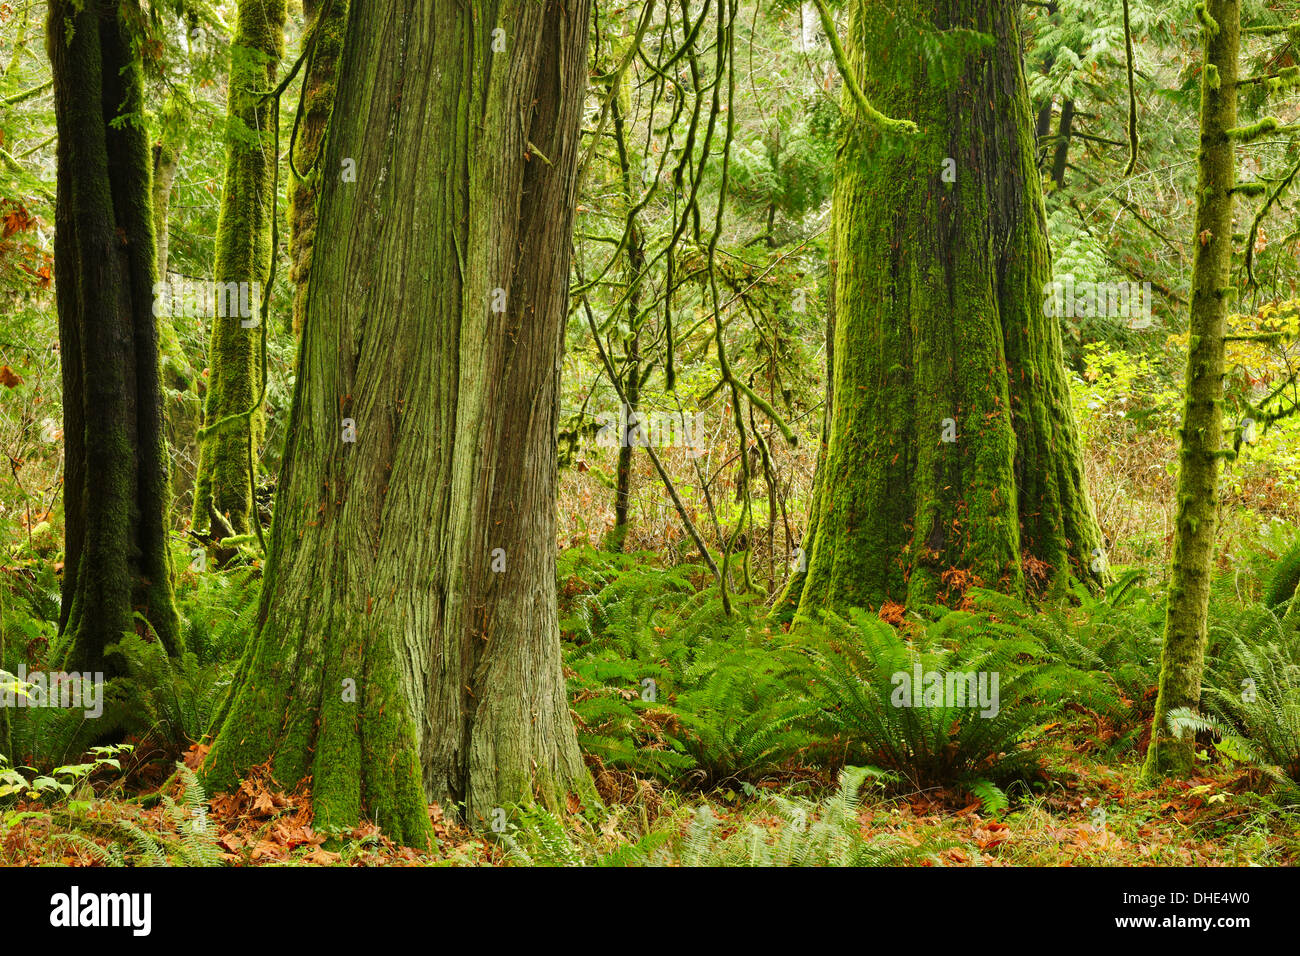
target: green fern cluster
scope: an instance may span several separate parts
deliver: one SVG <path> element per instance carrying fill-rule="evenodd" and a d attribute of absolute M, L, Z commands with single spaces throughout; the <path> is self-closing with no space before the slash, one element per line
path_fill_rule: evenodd
<path fill-rule="evenodd" d="M 184 789 L 179 802 L 164 794 L 161 799 L 167 830 L 150 832 L 132 820 L 119 820 L 113 824 L 120 837 L 109 841 L 105 847 L 76 831 L 61 835 L 62 839 L 87 852 L 105 866 L 162 866 L 209 867 L 222 865 L 221 851 L 217 843 L 218 835 L 208 818 L 207 796 L 195 774 L 182 764 L 177 764 L 177 772 Z"/>
<path fill-rule="evenodd" d="M 952 610 L 926 626 L 911 627 L 906 638 L 892 626 L 865 612 L 853 611 L 846 619 L 829 613 L 821 626 L 805 625 L 805 643 L 816 666 L 814 725 L 821 736 L 832 739 L 846 762 L 880 766 L 915 788 L 1032 778 L 1039 774 L 1039 754 L 1033 745 L 1044 725 L 1057 719 L 1067 702 L 1106 696 L 1103 683 L 1051 659 L 1041 643 L 1009 623 L 971 612 Z M 969 700 L 911 701 L 898 693 L 905 684 L 909 688 L 918 667 L 922 675 L 982 674 L 988 691 L 996 674 L 997 698 L 994 708 Z"/>
<path fill-rule="evenodd" d="M 183 615 L 184 651 L 178 658 L 169 658 L 160 643 L 129 633 L 107 651 L 123 663 L 124 676 L 111 681 L 109 693 L 116 725 L 125 731 L 150 737 L 176 756 L 208 734 L 232 683 L 238 662 L 256 623 L 261 581 L 256 568 L 241 567 L 226 571 L 201 574 L 194 589 L 181 595 L 178 602 Z"/>
<path fill-rule="evenodd" d="M 1296 541 L 1278 560 L 1274 566 L 1264 592 L 1264 602 L 1267 607 L 1281 611 L 1297 593 L 1297 588 L 1300 584 L 1300 541 Z"/>
<path fill-rule="evenodd" d="M 749 818 L 738 827 L 720 820 L 709 805 L 701 804 L 683 821 L 680 814 L 665 816 L 651 832 L 608 849 L 592 834 L 582 837 L 580 822 L 569 826 L 541 806 L 520 809 L 516 824 L 500 837 L 513 863 L 526 866 L 650 866 L 654 865 L 787 867 L 796 866 L 887 866 L 913 862 L 930 857 L 952 844 L 942 841 L 920 849 L 891 837 L 867 837 L 859 820 L 864 787 L 881 781 L 882 772 L 869 768 L 848 768 L 840 773 L 837 789 L 823 799 L 761 794 L 750 785 L 744 788 L 756 800 L 745 809 Z"/>
<path fill-rule="evenodd" d="M 840 772 L 837 790 L 821 801 L 775 794 L 765 800 L 761 808 L 766 815 L 779 821 L 774 829 L 751 822 L 729 831 L 707 805 L 697 809 L 678 849 L 679 862 L 684 866 L 831 867 L 896 866 L 936 855 L 951 844 L 939 840 L 922 849 L 892 837 L 865 838 L 859 818 L 862 791 L 869 781 L 881 779 L 881 772 L 872 768 L 849 767 Z"/>
<path fill-rule="evenodd" d="M 651 865 L 660 849 L 668 840 L 669 834 L 662 831 L 649 833 L 633 842 L 622 843 L 612 849 L 605 849 L 580 841 L 558 817 L 541 805 L 534 804 L 520 809 L 517 814 L 518 822 L 500 836 L 511 861 L 517 865 L 543 867 L 579 867 L 584 866 L 615 867 Z"/>
<path fill-rule="evenodd" d="M 203 663 L 193 651 L 187 650 L 178 658 L 170 658 L 159 642 L 146 640 L 135 634 L 128 634 L 109 649 L 109 654 L 121 657 L 126 675 L 109 682 L 116 722 L 127 730 L 145 735 L 168 748 L 173 755 L 178 755 L 207 734 L 231 683 L 234 665 L 221 662 Z"/>
<path fill-rule="evenodd" d="M 689 644 L 690 626 L 682 631 L 689 637 L 670 649 L 670 688 L 676 688 L 675 705 L 686 731 L 683 737 L 684 750 L 694 759 L 693 781 L 705 788 L 735 781 L 757 780 L 783 766 L 815 743 L 807 723 L 813 709 L 808 698 L 808 661 L 783 633 L 773 634 L 753 624 L 730 639 L 703 640 Z"/>
<path fill-rule="evenodd" d="M 1223 651 L 1211 658 L 1202 694 L 1203 719 L 1208 722 L 1205 727 L 1195 723 L 1196 714 L 1171 715 L 1170 725 L 1199 732 L 1207 729 L 1220 738 L 1220 750 L 1263 768 L 1275 768 L 1291 785 L 1300 784 L 1300 640 L 1272 613 L 1245 614 L 1239 625 L 1223 641 Z M 1292 785 L 1293 797 L 1300 794 Z"/>
<path fill-rule="evenodd" d="M 261 589 L 260 568 L 240 566 L 227 571 L 211 571 L 198 575 L 195 588 L 177 594 L 178 607 L 182 617 L 185 649 L 194 654 L 201 664 L 224 663 L 238 660 L 255 628 Z"/>
<path fill-rule="evenodd" d="M 169 659 L 159 643 L 130 633 L 107 651 L 121 660 L 123 675 L 109 680 L 104 687 L 104 713 L 97 719 L 88 719 L 82 709 L 7 708 L 0 715 L 0 753 L 44 767 L 68 762 L 96 743 L 134 733 L 151 736 L 177 755 L 206 733 L 230 685 L 236 663 L 255 624 L 260 587 L 256 569 L 244 568 L 201 575 L 195 588 L 178 596 L 183 615 L 185 652 L 179 659 Z M 30 671 L 46 669 L 48 661 L 58 660 L 63 649 L 56 630 L 59 613 L 57 580 L 44 570 L 4 577 L 0 613 L 0 671 L 16 673 L 21 663 Z"/>
<path fill-rule="evenodd" d="M 697 591 L 682 570 L 634 566 L 618 567 L 599 579 L 599 589 L 576 598 L 564 620 L 566 661 L 581 746 L 609 767 L 655 776 L 665 781 L 714 787 L 726 781 L 757 779 L 781 766 L 810 742 L 799 721 L 806 708 L 800 671 L 805 659 L 759 625 L 760 606 L 753 602 L 737 601 L 729 617 L 715 588 Z"/>
<path fill-rule="evenodd" d="M 1039 642 L 1047 659 L 1088 677 L 1077 686 L 1082 704 L 1127 724 L 1130 730 L 1120 741 L 1128 744 L 1145 725 L 1152 709 L 1144 699 L 1157 685 L 1165 619 L 1165 603 L 1142 586 L 1143 572 L 1126 572 L 1102 594 L 1094 594 L 1077 582 L 1065 599 L 1033 606 L 1018 598 L 976 588 L 969 592 L 977 611 L 989 619 L 991 627 L 1010 630 Z"/>

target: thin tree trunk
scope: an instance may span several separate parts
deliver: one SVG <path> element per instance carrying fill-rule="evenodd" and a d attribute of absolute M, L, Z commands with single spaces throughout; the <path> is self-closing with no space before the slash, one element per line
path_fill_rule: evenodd
<path fill-rule="evenodd" d="M 623 390 L 626 402 L 621 414 L 626 415 L 626 424 L 622 431 L 617 459 L 615 498 L 615 524 L 609 543 L 612 550 L 622 550 L 627 531 L 634 454 L 637 441 L 647 433 L 644 427 L 639 428 L 641 372 L 639 345 L 641 324 L 639 278 L 644 266 L 644 239 L 634 211 L 637 202 L 622 107 L 616 96 L 610 105 L 625 203 L 629 213 L 629 237 L 626 250 L 626 280 L 631 291 L 627 298 L 628 334 L 624 337 Z M 624 90 L 628 89 L 629 77 L 624 75 Z"/>
<path fill-rule="evenodd" d="M 51 0 L 48 27 L 48 50 L 53 70 L 58 137 L 55 266 L 64 401 L 66 540 L 60 633 L 63 641 L 62 666 L 69 670 L 114 672 L 103 651 L 125 632 L 152 629 L 171 653 L 180 652 L 181 635 L 172 596 L 166 513 L 170 498 L 163 426 L 158 340 L 153 305 L 155 240 L 151 212 L 149 144 L 140 123 L 120 120 L 141 113 L 143 96 L 140 65 L 128 22 L 142 15 L 130 0 Z"/>
<path fill-rule="evenodd" d="M 1063 188 L 1072 134 L 1072 129 L 1075 104 L 1073 99 L 1066 99 L 1063 104 L 1059 123 L 1052 170 L 1051 175 L 1057 189 Z"/>
<path fill-rule="evenodd" d="M 1058 319 L 1044 315 L 1043 294 L 1051 278 L 1044 211 L 1024 74 L 1016 4 L 1008 0 L 956 0 L 938 6 L 915 0 L 889 6 L 858 0 L 851 16 L 849 55 L 869 100 L 886 115 L 915 120 L 921 132 L 905 139 L 858 125 L 847 130 L 836 171 L 834 255 L 838 262 L 833 409 L 801 612 L 842 605 L 957 602 L 972 583 L 1015 593 L 1074 576 L 1091 580 L 1090 555 L 1101 539 L 1083 481 L 1080 444 L 1069 398 Z M 994 48 L 946 54 L 952 76 L 927 68 L 915 25 L 938 31 L 974 30 L 993 37 Z"/>
<path fill-rule="evenodd" d="M 253 316 L 223 306 L 228 299 L 219 291 L 218 300 L 224 304 L 212 318 L 208 385 L 192 516 L 196 530 L 209 527 L 209 498 L 218 514 L 225 515 L 235 534 L 246 534 L 252 526 L 254 504 L 249 446 L 259 449 L 266 422 L 260 407 L 245 415 L 257 403 L 261 390 L 259 349 L 261 337 L 253 304 L 260 295 L 272 294 L 265 286 L 270 267 L 275 165 L 273 125 L 278 120 L 272 99 L 264 95 L 278 83 L 278 70 L 283 51 L 285 0 L 239 0 L 237 26 L 232 46 L 228 101 L 228 133 L 226 173 L 217 230 L 214 281 L 220 291 L 229 284 L 247 285 L 248 295 L 237 296 Z"/>
<path fill-rule="evenodd" d="M 1169 737 L 1165 723 L 1168 712 L 1179 707 L 1199 707 L 1218 516 L 1227 304 L 1224 294 L 1230 283 L 1235 152 L 1228 131 L 1236 126 L 1238 61 L 1240 41 L 1240 8 L 1237 0 L 1209 0 L 1207 10 L 1218 29 L 1203 28 L 1205 55 L 1201 94 L 1201 131 L 1188 355 L 1177 489 L 1177 513 L 1160 681 L 1144 774 L 1149 778 L 1165 772 L 1186 774 L 1192 768 L 1194 740 Z"/>
<path fill-rule="evenodd" d="M 261 620 L 207 765 L 213 785 L 224 786 L 270 756 L 275 777 L 288 785 L 311 775 L 316 819 L 321 827 L 349 826 L 366 813 L 396 839 L 418 845 L 430 834 L 425 799 L 464 805 L 470 821 L 481 825 L 498 808 L 537 796 L 560 808 L 567 793 L 592 787 L 578 751 L 561 666 L 555 583 L 556 426 L 580 117 L 586 74 L 587 0 L 505 0 L 494 7 L 437 0 L 353 0 L 326 152 L 318 225 L 293 410 L 263 595 Z"/>

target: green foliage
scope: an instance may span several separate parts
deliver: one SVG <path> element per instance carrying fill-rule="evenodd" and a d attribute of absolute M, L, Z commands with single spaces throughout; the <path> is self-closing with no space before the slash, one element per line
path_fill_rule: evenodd
<path fill-rule="evenodd" d="M 738 144 L 733 148 L 731 172 L 736 198 L 760 206 L 767 205 L 789 218 L 797 219 L 820 207 L 829 197 L 835 151 L 833 128 L 828 127 L 820 111 L 824 109 L 821 98 L 809 102 L 806 118 L 783 129 L 773 128 L 759 139 L 747 145 Z"/>
<path fill-rule="evenodd" d="M 905 638 L 895 628 L 866 612 L 853 611 L 847 619 L 828 614 L 822 626 L 813 630 L 808 646 L 818 670 L 814 693 L 818 708 L 816 725 L 841 748 L 846 762 L 881 766 L 915 788 L 1031 778 L 1039 773 L 1039 758 L 1032 745 L 1043 726 L 1056 718 L 1065 704 L 1083 696 L 1073 669 L 1051 662 L 1040 643 L 1012 628 L 968 612 L 951 611 L 927 627 L 910 629 Z M 926 678 L 968 673 L 976 676 L 994 706 L 948 694 L 922 702 L 905 698 L 918 669 Z"/>
<path fill-rule="evenodd" d="M 113 825 L 118 836 L 102 846 L 76 831 L 57 836 L 74 846 L 85 851 L 105 866 L 159 866 L 210 867 L 222 865 L 217 832 L 208 819 L 207 796 L 195 774 L 182 764 L 177 764 L 177 774 L 184 787 L 179 803 L 166 793 L 161 798 L 165 830 L 146 830 L 133 820 L 116 820 Z"/>
<path fill-rule="evenodd" d="M 128 744 L 91 747 L 88 752 L 90 760 L 79 764 L 56 767 L 48 774 L 42 774 L 35 768 L 27 766 L 13 767 L 5 754 L 0 754 L 0 799 L 24 797 L 29 800 L 61 801 L 71 797 L 74 791 L 98 771 L 106 769 L 121 771 L 120 755 L 129 753 L 135 748 Z"/>
<path fill-rule="evenodd" d="M 691 866 L 831 866 L 842 867 L 898 865 L 928 858 L 946 847 L 937 842 L 925 848 L 913 847 L 892 838 L 866 839 L 858 819 L 863 788 L 871 779 L 880 780 L 882 773 L 871 768 L 850 767 L 840 772 L 838 790 L 821 802 L 794 797 L 773 796 L 763 803 L 762 809 L 778 819 L 776 832 L 752 822 L 729 832 L 708 806 L 698 808 L 679 847 L 680 864 Z"/>
<path fill-rule="evenodd" d="M 1297 541 L 1275 564 L 1264 593 L 1264 604 L 1271 609 L 1281 609 L 1294 597 L 1300 582 L 1300 541 Z"/>
<path fill-rule="evenodd" d="M 713 786 L 732 779 L 752 780 L 776 770 L 810 742 L 797 720 L 806 710 L 800 689 L 803 658 L 787 646 L 783 635 L 770 634 L 757 623 L 761 609 L 742 600 L 728 618 L 715 588 L 695 591 L 686 568 L 659 570 L 642 562 L 587 552 L 561 557 L 561 579 L 575 580 L 570 562 L 586 557 L 592 562 L 584 571 L 594 590 L 577 596 L 562 617 L 571 696 L 582 748 L 608 766 L 677 781 L 687 770 L 696 785 Z"/>
<path fill-rule="evenodd" d="M 105 740 L 116 730 L 115 715 L 120 711 L 112 705 L 111 686 L 104 686 L 103 715 L 98 719 L 90 719 L 85 710 L 78 708 L 48 707 L 17 707 L 9 713 L 9 748 L 12 758 L 24 760 L 40 768 L 48 769 L 75 760 L 99 740 Z"/>
<path fill-rule="evenodd" d="M 871 768 L 848 768 L 840 773 L 837 789 L 824 799 L 762 794 L 747 784 L 744 789 L 752 801 L 737 809 L 741 824 L 721 820 L 707 804 L 691 810 L 684 828 L 678 814 L 662 819 L 657 827 L 633 842 L 623 842 L 611 849 L 581 835 L 539 805 L 520 810 L 518 823 L 501 836 L 512 862 L 527 866 L 647 866 L 652 865 L 785 867 L 794 866 L 889 866 L 929 859 L 950 844 L 941 840 L 921 849 L 891 837 L 867 838 L 859 821 L 864 787 L 882 784 L 885 774 Z"/>
<path fill-rule="evenodd" d="M 120 657 L 125 664 L 126 676 L 115 681 L 117 694 L 127 707 L 121 722 L 128 728 L 143 733 L 163 744 L 174 754 L 179 754 L 208 732 L 217 710 L 229 688 L 233 667 L 219 663 L 202 664 L 195 653 L 187 650 L 178 660 L 170 658 L 159 641 L 151 641 L 134 634 L 126 634 L 108 653 Z"/>
<path fill-rule="evenodd" d="M 540 805 L 534 804 L 519 810 L 519 822 L 500 836 L 512 862 L 525 866 L 597 866 L 601 867 L 650 865 L 653 855 L 668 841 L 669 833 L 653 832 L 632 843 L 624 843 L 611 850 L 601 850 L 583 846 L 556 816 Z"/>
<path fill-rule="evenodd" d="M 230 688 L 236 666 L 255 624 L 261 585 L 256 569 L 244 567 L 225 572 L 209 572 L 198 575 L 194 590 L 181 592 L 179 602 L 183 619 L 186 652 L 179 658 L 169 658 L 160 642 L 127 633 L 108 653 L 121 659 L 126 675 L 110 683 L 116 726 L 150 737 L 176 756 L 206 735 Z"/>
<path fill-rule="evenodd" d="M 208 571 L 195 576 L 196 582 L 193 588 L 180 591 L 176 598 L 183 621 L 185 647 L 204 665 L 237 661 L 242 655 L 246 644 L 255 627 L 261 588 L 260 569 L 248 565 L 225 571 Z"/>
<path fill-rule="evenodd" d="M 1290 797 L 1300 796 L 1300 705 L 1300 643 L 1272 613 L 1260 612 L 1243 614 L 1236 622 L 1220 624 L 1230 632 L 1220 638 L 1211 658 L 1202 698 L 1203 718 L 1214 723 L 1209 727 L 1193 726 L 1189 722 L 1194 715 L 1180 715 L 1181 724 L 1197 731 L 1210 730 L 1220 737 L 1220 748 L 1226 755 L 1263 768 L 1276 768 L 1274 779 L 1287 778 L 1286 790 Z"/>
<path fill-rule="evenodd" d="M 1128 732 L 1122 736 L 1117 746 L 1129 745 L 1144 728 L 1150 712 L 1143 699 L 1156 686 L 1165 622 L 1165 602 L 1141 586 L 1143 572 L 1131 570 L 1120 575 L 1101 596 L 1076 583 L 1066 600 L 1053 600 L 1037 606 L 994 592 L 976 589 L 969 593 L 978 609 L 1040 643 L 1047 658 L 1068 669 L 1064 673 L 1077 682 L 1080 703 L 1128 726 Z"/>

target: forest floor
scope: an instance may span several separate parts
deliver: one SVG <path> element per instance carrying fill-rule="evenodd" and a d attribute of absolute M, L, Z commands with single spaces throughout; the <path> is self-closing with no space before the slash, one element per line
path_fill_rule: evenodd
<path fill-rule="evenodd" d="M 1188 866 L 1293 865 L 1300 861 L 1300 831 L 1293 816 L 1272 809 L 1254 794 L 1261 784 L 1257 774 L 1209 767 L 1204 775 L 1151 787 L 1140 782 L 1137 764 L 1104 765 L 1087 753 L 1093 744 L 1080 736 L 1076 751 L 1063 739 L 1047 784 L 993 812 L 968 792 L 939 790 L 906 794 L 869 791 L 856 810 L 861 838 L 917 848 L 905 862 L 925 866 Z M 90 866 L 157 861 L 155 850 L 174 863 L 187 860 L 186 844 L 201 842 L 211 864 L 237 866 L 404 866 L 515 865 L 522 859 L 501 843 L 473 833 L 451 820 L 435 805 L 429 809 L 438 844 L 432 853 L 396 846 L 373 824 L 332 839 L 312 830 L 309 794 L 280 792 L 261 774 L 252 774 L 235 794 L 213 794 L 197 828 L 183 809 L 183 780 L 175 774 L 163 781 L 167 764 L 159 760 L 138 767 L 126 778 L 134 784 L 87 785 L 61 804 L 17 803 L 0 816 L 0 865 Z M 723 837 L 746 830 L 776 842 L 791 818 L 771 812 L 764 796 L 801 786 L 789 780 L 772 780 L 745 793 L 724 789 L 705 794 L 678 794 L 638 781 L 632 801 L 608 800 L 603 807 L 584 808 L 571 819 L 571 837 L 583 862 L 598 863 L 652 831 L 665 836 L 656 862 L 677 865 L 681 841 L 702 804 L 708 804 Z M 184 763 L 196 768 L 207 748 L 194 746 Z"/>

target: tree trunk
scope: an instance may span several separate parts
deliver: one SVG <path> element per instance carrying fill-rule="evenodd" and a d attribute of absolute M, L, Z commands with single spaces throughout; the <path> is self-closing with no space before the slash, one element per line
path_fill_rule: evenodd
<path fill-rule="evenodd" d="M 270 756 L 275 777 L 288 785 L 311 775 L 318 826 L 348 826 L 367 813 L 396 839 L 421 844 L 430 833 L 424 800 L 464 804 L 468 819 L 480 825 L 496 808 L 537 795 L 557 807 L 570 790 L 591 788 L 576 744 L 561 667 L 555 576 L 556 428 L 579 124 L 586 74 L 587 0 L 504 0 L 494 8 L 439 0 L 352 0 L 334 113 L 326 143 L 317 235 L 292 416 L 257 633 L 209 760 L 210 780 L 222 787 Z"/>
<path fill-rule="evenodd" d="M 176 331 L 174 316 L 165 312 L 157 317 L 164 402 L 165 431 L 173 465 L 171 480 L 174 501 L 183 500 L 192 493 L 193 475 L 186 465 L 196 460 L 197 434 L 202 418 L 202 401 L 197 388 L 199 377 L 188 357 Z M 165 283 L 168 279 L 170 198 L 179 166 L 181 133 L 188 123 L 188 115 L 183 104 L 173 95 L 168 98 L 159 118 L 157 134 L 152 149 L 152 190 L 153 218 L 156 241 L 158 278 Z"/>
<path fill-rule="evenodd" d="M 240 0 L 235 35 L 232 44 L 228 98 L 227 165 L 216 239 L 214 282 L 220 291 L 227 283 L 248 284 L 249 294 L 239 298 L 251 306 L 260 294 L 269 296 L 272 290 L 264 288 L 270 269 L 275 166 L 273 123 L 278 122 L 273 100 L 263 94 L 276 86 L 282 50 L 286 0 Z M 258 401 L 261 389 L 258 318 L 222 306 L 213 314 L 209 354 L 209 377 L 192 516 L 194 528 L 203 530 L 209 526 L 208 498 L 218 513 L 226 516 L 235 534 L 247 534 L 254 520 L 252 482 L 255 456 L 264 432 L 264 413 Z M 229 299 L 219 293 L 216 300 L 224 304 Z"/>
<path fill-rule="evenodd" d="M 627 298 L 627 331 L 623 343 L 623 392 L 627 403 L 620 413 L 624 418 L 617 458 L 615 497 L 615 525 L 607 543 L 611 550 L 622 551 L 627 533 L 635 444 L 649 433 L 644 426 L 638 428 L 640 409 L 640 391 L 642 372 L 640 358 L 640 327 L 642 322 L 639 283 L 645 260 L 644 239 L 635 213 L 637 187 L 627 146 L 627 138 L 621 97 L 613 97 L 611 109 L 624 202 L 629 216 L 629 234 L 626 252 L 626 278 L 630 291 Z M 629 96 L 630 80 L 625 73 L 621 96 Z"/>
<path fill-rule="evenodd" d="M 807 574 L 798 605 L 805 614 L 831 606 L 956 602 L 971 583 L 1015 593 L 1072 575 L 1091 580 L 1090 555 L 1100 538 L 1083 480 L 1080 445 L 1070 403 L 1058 319 L 1044 314 L 1044 290 L 1050 280 L 1050 258 L 1017 18 L 1018 5 L 1008 0 L 952 0 L 936 5 L 916 0 L 890 5 L 858 0 L 851 18 L 849 56 L 871 102 L 886 115 L 915 120 L 921 133 L 904 139 L 856 124 L 847 130 L 836 169 L 834 258 L 837 262 L 834 403 Z M 993 47 L 967 52 L 948 50 L 928 64 L 920 32 L 972 29 L 992 37 Z"/>
<path fill-rule="evenodd" d="M 1177 489 L 1177 513 L 1160 681 L 1144 774 L 1150 778 L 1166 772 L 1187 773 L 1192 768 L 1194 741 L 1168 737 L 1165 722 L 1170 709 L 1199 706 L 1218 514 L 1227 305 L 1225 294 L 1230 282 L 1235 151 L 1228 131 L 1236 126 L 1240 12 L 1238 0 L 1209 0 L 1206 10 L 1218 29 L 1203 28 L 1206 46 L 1201 93 L 1201 131 L 1188 355 Z"/>
<path fill-rule="evenodd" d="M 181 649 L 179 623 L 173 602 L 166 516 L 169 493 L 153 295 L 155 242 L 151 212 L 149 143 L 140 123 L 120 120 L 141 115 L 143 98 L 141 72 L 128 22 L 142 15 L 130 0 L 51 0 L 47 45 L 53 71 L 58 139 L 55 271 L 64 403 L 66 538 L 60 633 L 64 643 L 61 664 L 66 670 L 115 672 L 103 651 L 127 632 L 152 630 L 172 654 Z"/>
<path fill-rule="evenodd" d="M 157 274 L 165 282 L 167 275 L 170 196 L 179 165 L 179 155 L 174 144 L 170 142 L 165 128 L 152 148 L 152 196 L 154 229 L 156 238 Z M 162 315 L 157 317 L 164 385 L 174 390 L 184 391 L 193 384 L 196 374 L 180 343 L 172 316 Z"/>
<path fill-rule="evenodd" d="M 1057 189 L 1063 189 L 1072 135 L 1073 118 L 1075 109 L 1074 99 L 1066 99 L 1063 104 L 1058 129 L 1051 175 Z"/>
<path fill-rule="evenodd" d="M 318 160 L 332 110 L 337 84 L 338 65 L 342 50 L 349 0 L 304 0 L 304 20 L 309 30 L 315 30 L 314 48 L 306 65 L 299 110 L 300 124 L 293 150 L 294 170 L 289 191 L 290 213 L 289 257 L 291 262 L 290 279 L 295 284 L 292 315 L 292 330 L 296 336 L 301 334 L 306 304 L 321 178 Z"/>

